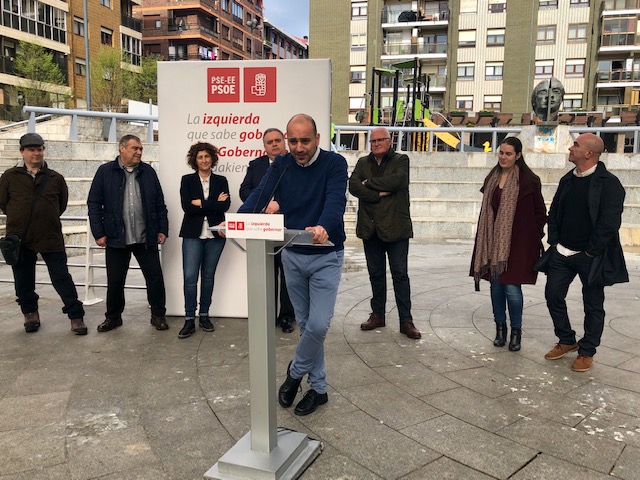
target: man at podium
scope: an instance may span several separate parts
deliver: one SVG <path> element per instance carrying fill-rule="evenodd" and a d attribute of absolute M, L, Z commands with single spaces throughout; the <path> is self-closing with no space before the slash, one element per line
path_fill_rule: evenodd
<path fill-rule="evenodd" d="M 324 342 L 334 311 L 343 262 L 345 234 L 343 219 L 346 203 L 346 192 L 348 177 L 346 159 L 340 155 L 319 148 L 319 135 L 313 118 L 305 114 L 297 114 L 287 123 L 287 140 L 290 153 L 276 159 L 263 177 L 259 185 L 240 208 L 237 213 L 251 213 L 261 211 L 284 214 L 285 228 L 313 231 L 312 244 L 289 246 L 281 253 L 289 294 L 300 330 L 300 339 L 293 359 L 289 365 L 286 379 L 280 387 L 278 396 L 280 405 L 288 409 L 293 403 L 305 374 L 310 388 L 295 408 L 295 415 L 308 415 L 328 401 L 324 354 Z M 277 193 L 279 201 L 275 206 L 264 210 Z"/>

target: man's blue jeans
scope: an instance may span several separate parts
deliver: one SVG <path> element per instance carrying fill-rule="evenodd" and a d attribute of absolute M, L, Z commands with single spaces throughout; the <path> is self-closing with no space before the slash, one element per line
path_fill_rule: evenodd
<path fill-rule="evenodd" d="M 182 249 L 184 284 L 185 312 L 185 318 L 195 318 L 197 303 L 197 290 L 198 280 L 200 276 L 200 302 L 199 315 L 204 316 L 208 315 L 213 293 L 215 272 L 226 241 L 224 238 L 212 238 L 208 239 L 192 238 L 183 238 Z"/>
<path fill-rule="evenodd" d="M 326 393 L 327 387 L 324 359 L 324 341 L 333 316 L 342 269 L 344 250 L 308 255 L 298 253 L 285 249 L 282 254 L 282 258 L 289 295 L 293 305 L 297 323 L 300 329 L 300 339 L 289 372 L 292 377 L 300 379 L 308 373 L 308 385 L 320 394 Z"/>
<path fill-rule="evenodd" d="M 523 297 L 521 285 L 517 284 L 503 284 L 498 280 L 491 280 L 490 292 L 491 296 L 493 313 L 495 322 L 499 324 L 506 323 L 506 309 L 508 305 L 511 328 L 522 328 L 523 304 Z"/>

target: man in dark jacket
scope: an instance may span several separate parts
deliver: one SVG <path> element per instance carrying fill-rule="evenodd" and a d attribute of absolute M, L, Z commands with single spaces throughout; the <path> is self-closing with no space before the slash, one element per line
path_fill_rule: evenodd
<path fill-rule="evenodd" d="M 143 148 L 139 138 L 133 135 L 125 135 L 119 142 L 119 156 L 113 161 L 99 167 L 90 188 L 88 199 L 89 218 L 92 233 L 98 245 L 106 248 L 107 290 L 107 304 L 106 319 L 98 328 L 98 332 L 106 332 L 122 325 L 122 314 L 125 304 L 124 287 L 132 252 L 136 258 L 146 281 L 148 301 L 151 307 L 151 324 L 158 330 L 168 329 L 165 317 L 165 287 L 159 257 L 158 245 L 163 245 L 168 235 L 168 218 L 162 190 L 155 170 L 148 164 L 141 161 Z"/>
<path fill-rule="evenodd" d="M 249 162 L 246 174 L 241 184 L 239 193 L 242 201 L 246 201 L 249 196 L 258 186 L 263 177 L 276 157 L 286 154 L 284 134 L 278 128 L 267 128 L 264 133 L 262 139 L 266 154 Z M 280 313 L 276 317 L 276 326 L 280 325 L 283 333 L 290 333 L 294 331 L 295 317 L 294 310 L 288 295 L 284 270 L 282 266 L 281 255 L 280 253 L 274 257 L 276 280 L 276 298 L 278 298 L 278 285 L 279 287 Z M 273 201 L 265 208 L 265 213 L 275 213 L 277 202 Z M 264 195 L 268 195 L 272 192 L 263 192 Z"/>
<path fill-rule="evenodd" d="M 397 153 L 393 150 L 389 131 L 384 128 L 376 128 L 370 134 L 371 153 L 359 159 L 349 181 L 349 192 L 359 199 L 356 233 L 363 241 L 366 260 L 372 288 L 371 313 L 369 319 L 360 325 L 362 330 L 371 330 L 385 326 L 386 300 L 387 291 L 386 278 L 386 258 L 388 255 L 400 325 L 400 332 L 413 339 L 421 339 L 421 334 L 414 325 L 411 313 L 410 284 L 408 274 L 408 257 L 409 239 L 413 237 L 412 224 L 409 211 L 409 159 L 407 155 Z"/>
<path fill-rule="evenodd" d="M 19 236 L 21 240 L 19 261 L 12 265 L 17 301 L 25 318 L 24 326 L 27 333 L 37 332 L 40 326 L 40 318 L 38 308 L 38 296 L 35 290 L 35 270 L 37 253 L 40 253 L 47 266 L 52 284 L 60 296 L 64 304 L 63 313 L 67 314 L 71 322 L 71 330 L 77 335 L 86 335 L 87 329 L 83 321 L 84 311 L 82 304 L 78 299 L 77 291 L 68 268 L 60 217 L 66 208 L 68 200 L 68 189 L 63 176 L 47 167 L 44 157 L 44 142 L 41 136 L 35 133 L 27 133 L 20 138 L 20 151 L 23 159 L 17 166 L 5 171 L 0 179 L 0 209 L 7 215 L 6 234 Z"/>
<path fill-rule="evenodd" d="M 554 325 L 555 333 L 560 341 L 544 357 L 549 360 L 556 360 L 577 349 L 578 355 L 571 368 L 579 373 L 590 370 L 604 327 L 604 286 L 629 281 L 619 236 L 625 191 L 617 177 L 610 173 L 599 159 L 604 150 L 602 138 L 590 133 L 579 135 L 570 149 L 569 161 L 575 164 L 575 168 L 561 179 L 549 211 L 548 222 L 549 242 L 553 250 L 547 268 L 546 300 Z M 565 299 L 569 286 L 577 274 L 583 284 L 584 322 L 584 336 L 576 344 L 576 336 L 568 317 Z"/>

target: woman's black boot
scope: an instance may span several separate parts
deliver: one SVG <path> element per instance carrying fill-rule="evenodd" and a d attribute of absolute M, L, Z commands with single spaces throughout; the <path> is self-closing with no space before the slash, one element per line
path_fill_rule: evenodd
<path fill-rule="evenodd" d="M 521 348 L 521 335 L 522 331 L 521 328 L 513 328 L 511 331 L 509 346 L 508 347 L 509 351 L 519 351 Z"/>
<path fill-rule="evenodd" d="M 494 346 L 498 347 L 502 347 L 506 344 L 507 331 L 507 327 L 506 323 L 496 323 L 496 337 L 493 342 Z"/>

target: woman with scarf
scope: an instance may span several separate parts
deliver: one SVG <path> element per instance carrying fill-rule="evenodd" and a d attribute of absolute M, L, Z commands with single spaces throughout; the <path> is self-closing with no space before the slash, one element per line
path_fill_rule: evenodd
<path fill-rule="evenodd" d="M 532 268 L 543 251 L 542 241 L 546 219 L 546 209 L 542 195 L 540 178 L 526 165 L 522 152 L 522 142 L 514 137 L 506 137 L 499 148 L 498 163 L 486 177 L 481 191 L 483 195 L 482 206 L 479 218 L 470 275 L 474 277 L 477 292 L 481 278 L 489 281 L 493 313 L 496 327 L 495 347 L 505 346 L 507 334 L 506 311 L 508 306 L 511 328 L 509 351 L 519 351 L 521 347 L 523 300 L 521 284 L 535 284 L 538 273 Z"/>

